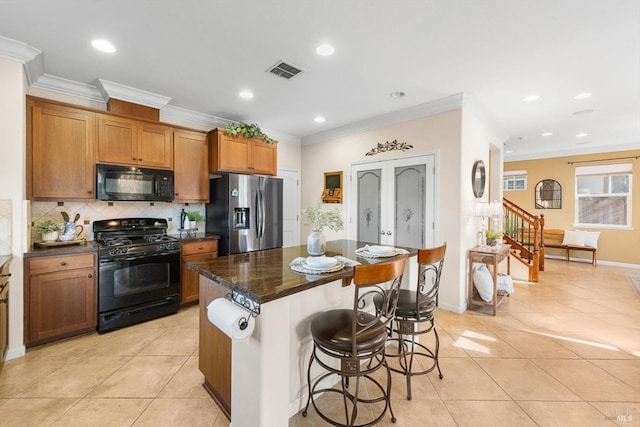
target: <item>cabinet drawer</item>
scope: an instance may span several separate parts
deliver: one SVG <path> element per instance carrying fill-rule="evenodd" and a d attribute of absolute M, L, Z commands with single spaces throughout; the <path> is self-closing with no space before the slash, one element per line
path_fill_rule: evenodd
<path fill-rule="evenodd" d="M 205 240 L 194 242 L 183 243 L 181 249 L 183 257 L 184 256 L 195 254 L 200 254 L 213 252 L 217 252 L 218 248 L 218 241 L 212 239 L 210 240 Z"/>
<path fill-rule="evenodd" d="M 38 274 L 70 270 L 78 268 L 94 267 L 94 253 L 86 253 L 88 254 L 54 256 L 48 257 L 34 258 L 30 260 L 29 264 L 30 274 Z"/>

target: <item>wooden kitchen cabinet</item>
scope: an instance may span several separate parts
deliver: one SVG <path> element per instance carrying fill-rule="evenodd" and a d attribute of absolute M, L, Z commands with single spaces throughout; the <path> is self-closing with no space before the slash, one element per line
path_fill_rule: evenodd
<path fill-rule="evenodd" d="M 174 158 L 174 201 L 183 202 L 196 202 L 205 203 L 209 201 L 209 180 L 208 157 L 208 146 L 206 134 L 182 130 L 173 130 L 173 136 Z"/>
<path fill-rule="evenodd" d="M 252 174 L 273 175 L 277 175 L 277 142 L 270 144 L 261 138 L 245 138 L 241 136 L 234 136 L 226 134 L 225 130 L 221 128 L 217 128 L 208 133 L 209 147 L 209 172 L 231 172 Z"/>
<path fill-rule="evenodd" d="M 97 278 L 96 271 L 97 253 L 88 253 L 35 257 L 25 259 L 25 342 L 27 347 L 95 330 L 97 323 Z"/>
<path fill-rule="evenodd" d="M 27 167 L 26 182 L 27 198 L 31 200 L 95 199 L 95 152 L 96 130 L 96 113 L 27 97 Z"/>
<path fill-rule="evenodd" d="M 173 169 L 173 143 L 170 126 L 121 117 L 104 114 L 98 114 L 98 162 L 103 163 L 138 166 L 159 169 Z"/>
<path fill-rule="evenodd" d="M 212 239 L 187 242 L 183 242 L 181 246 L 181 304 L 186 304 L 199 301 L 199 273 L 189 269 L 185 266 L 187 261 L 198 260 L 206 260 L 218 257 L 218 240 Z"/>
<path fill-rule="evenodd" d="M 9 293 L 9 279 L 10 275 L 9 271 L 10 261 L 11 257 L 3 257 L 5 261 L 0 266 L 0 372 L 8 350 L 8 315 Z"/>

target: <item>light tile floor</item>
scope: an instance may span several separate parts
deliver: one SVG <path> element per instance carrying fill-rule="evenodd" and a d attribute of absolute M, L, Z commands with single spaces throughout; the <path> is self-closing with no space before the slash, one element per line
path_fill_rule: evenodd
<path fill-rule="evenodd" d="M 547 260 L 547 269 L 537 284 L 516 283 L 516 292 L 501 305 L 497 316 L 468 311 L 461 315 L 439 310 L 436 317 L 441 341 L 440 363 L 445 378 L 441 380 L 434 373 L 414 379 L 412 402 L 405 399 L 404 379 L 395 373 L 393 377 L 393 407 L 398 420 L 394 425 L 387 415 L 379 425 L 414 426 L 440 425 L 449 426 L 640 426 L 640 300 L 628 283 L 624 273 L 640 274 L 638 270 Z M 228 422 L 201 386 L 202 376 L 198 369 L 198 307 L 191 307 L 171 316 L 101 335 L 92 334 L 29 349 L 25 357 L 6 362 L 0 376 L 0 426 L 227 426 Z M 322 426 L 315 411 L 310 410 L 306 418 L 298 414 L 291 419 L 290 427 Z M 323 399 L 320 404 L 329 410 L 340 405 L 341 399 Z"/>

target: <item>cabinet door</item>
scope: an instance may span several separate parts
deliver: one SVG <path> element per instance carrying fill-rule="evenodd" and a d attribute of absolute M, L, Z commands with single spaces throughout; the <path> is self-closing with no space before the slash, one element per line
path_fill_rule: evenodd
<path fill-rule="evenodd" d="M 206 260 L 216 258 L 218 253 L 218 240 L 204 240 L 200 241 L 183 243 L 181 247 L 182 258 L 181 277 L 181 304 L 198 301 L 199 297 L 199 280 L 200 274 L 186 267 L 186 262 L 196 260 Z"/>
<path fill-rule="evenodd" d="M 0 368 L 5 358 L 8 347 L 8 312 L 9 290 L 5 289 L 4 291 L 0 291 Z"/>
<path fill-rule="evenodd" d="M 189 202 L 209 202 L 209 196 L 208 144 L 205 134 L 180 130 L 176 130 L 173 134 L 174 154 L 174 186 L 175 190 L 174 201 Z"/>
<path fill-rule="evenodd" d="M 97 325 L 96 277 L 94 268 L 89 269 L 82 269 L 31 276 L 29 288 L 29 317 L 28 342 L 31 343 L 55 337 L 93 329 Z"/>
<path fill-rule="evenodd" d="M 138 154 L 137 150 L 138 140 L 136 121 L 123 118 L 99 114 L 98 135 L 98 161 L 101 163 L 111 163 L 129 165 L 138 165 Z"/>
<path fill-rule="evenodd" d="M 32 161 L 28 165 L 27 182 L 28 198 L 37 200 L 84 199 L 95 199 L 95 153 L 96 113 L 40 102 L 29 101 L 30 125 L 28 140 L 28 158 Z"/>
<path fill-rule="evenodd" d="M 140 122 L 138 125 L 138 139 L 137 158 L 139 166 L 164 169 L 172 169 L 173 165 L 173 143 L 171 137 L 171 132 L 168 126 Z"/>
<path fill-rule="evenodd" d="M 218 161 L 213 165 L 210 164 L 210 171 L 220 171 L 245 173 L 249 172 L 249 159 L 250 141 L 243 138 L 234 138 L 219 134 L 216 144 L 214 157 Z"/>
<path fill-rule="evenodd" d="M 249 165 L 251 173 L 270 175 L 277 175 L 277 143 L 270 144 L 261 139 L 253 138 L 252 141 L 252 149 L 250 150 Z"/>

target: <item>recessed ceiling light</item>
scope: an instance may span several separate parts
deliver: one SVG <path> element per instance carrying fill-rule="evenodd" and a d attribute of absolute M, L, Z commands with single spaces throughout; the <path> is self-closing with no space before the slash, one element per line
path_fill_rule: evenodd
<path fill-rule="evenodd" d="M 92 46 L 98 50 L 108 53 L 112 53 L 116 51 L 116 49 L 109 41 L 102 39 L 96 39 L 91 42 Z"/>
<path fill-rule="evenodd" d="M 578 145 L 582 145 L 590 143 L 590 141 L 579 141 L 575 143 Z"/>
<path fill-rule="evenodd" d="M 584 109 L 586 110 L 581 110 L 573 112 L 572 114 L 575 115 L 579 115 L 592 113 L 595 111 L 592 109 Z"/>
<path fill-rule="evenodd" d="M 323 123 L 325 122 L 325 118 L 322 116 L 317 116 L 314 118 L 314 122 L 319 123 Z"/>
<path fill-rule="evenodd" d="M 584 132 L 576 134 L 576 137 L 579 138 L 585 137 L 588 136 L 588 133 L 585 133 Z"/>
<path fill-rule="evenodd" d="M 334 47 L 328 44 L 323 44 L 316 47 L 316 53 L 321 56 L 329 56 L 333 55 L 335 51 Z"/>
<path fill-rule="evenodd" d="M 551 136 L 554 134 L 551 132 L 547 132 L 540 134 L 544 137 Z"/>
<path fill-rule="evenodd" d="M 508 150 L 504 153 L 509 154 L 514 152 L 514 150 Z"/>
<path fill-rule="evenodd" d="M 592 95 L 591 93 L 587 92 L 582 92 L 584 93 L 580 93 L 574 96 L 574 99 L 577 100 L 586 99 L 591 97 Z"/>
<path fill-rule="evenodd" d="M 254 96 L 253 92 L 252 92 L 248 90 L 243 90 L 239 92 L 239 96 L 244 99 L 252 99 Z"/>
<path fill-rule="evenodd" d="M 400 91 L 396 91 L 398 92 L 394 92 L 390 93 L 390 97 L 395 98 L 400 98 L 405 96 L 405 93 Z"/>
<path fill-rule="evenodd" d="M 525 102 L 532 102 L 537 100 L 541 97 L 537 95 L 530 95 L 523 98 L 524 103 Z"/>

